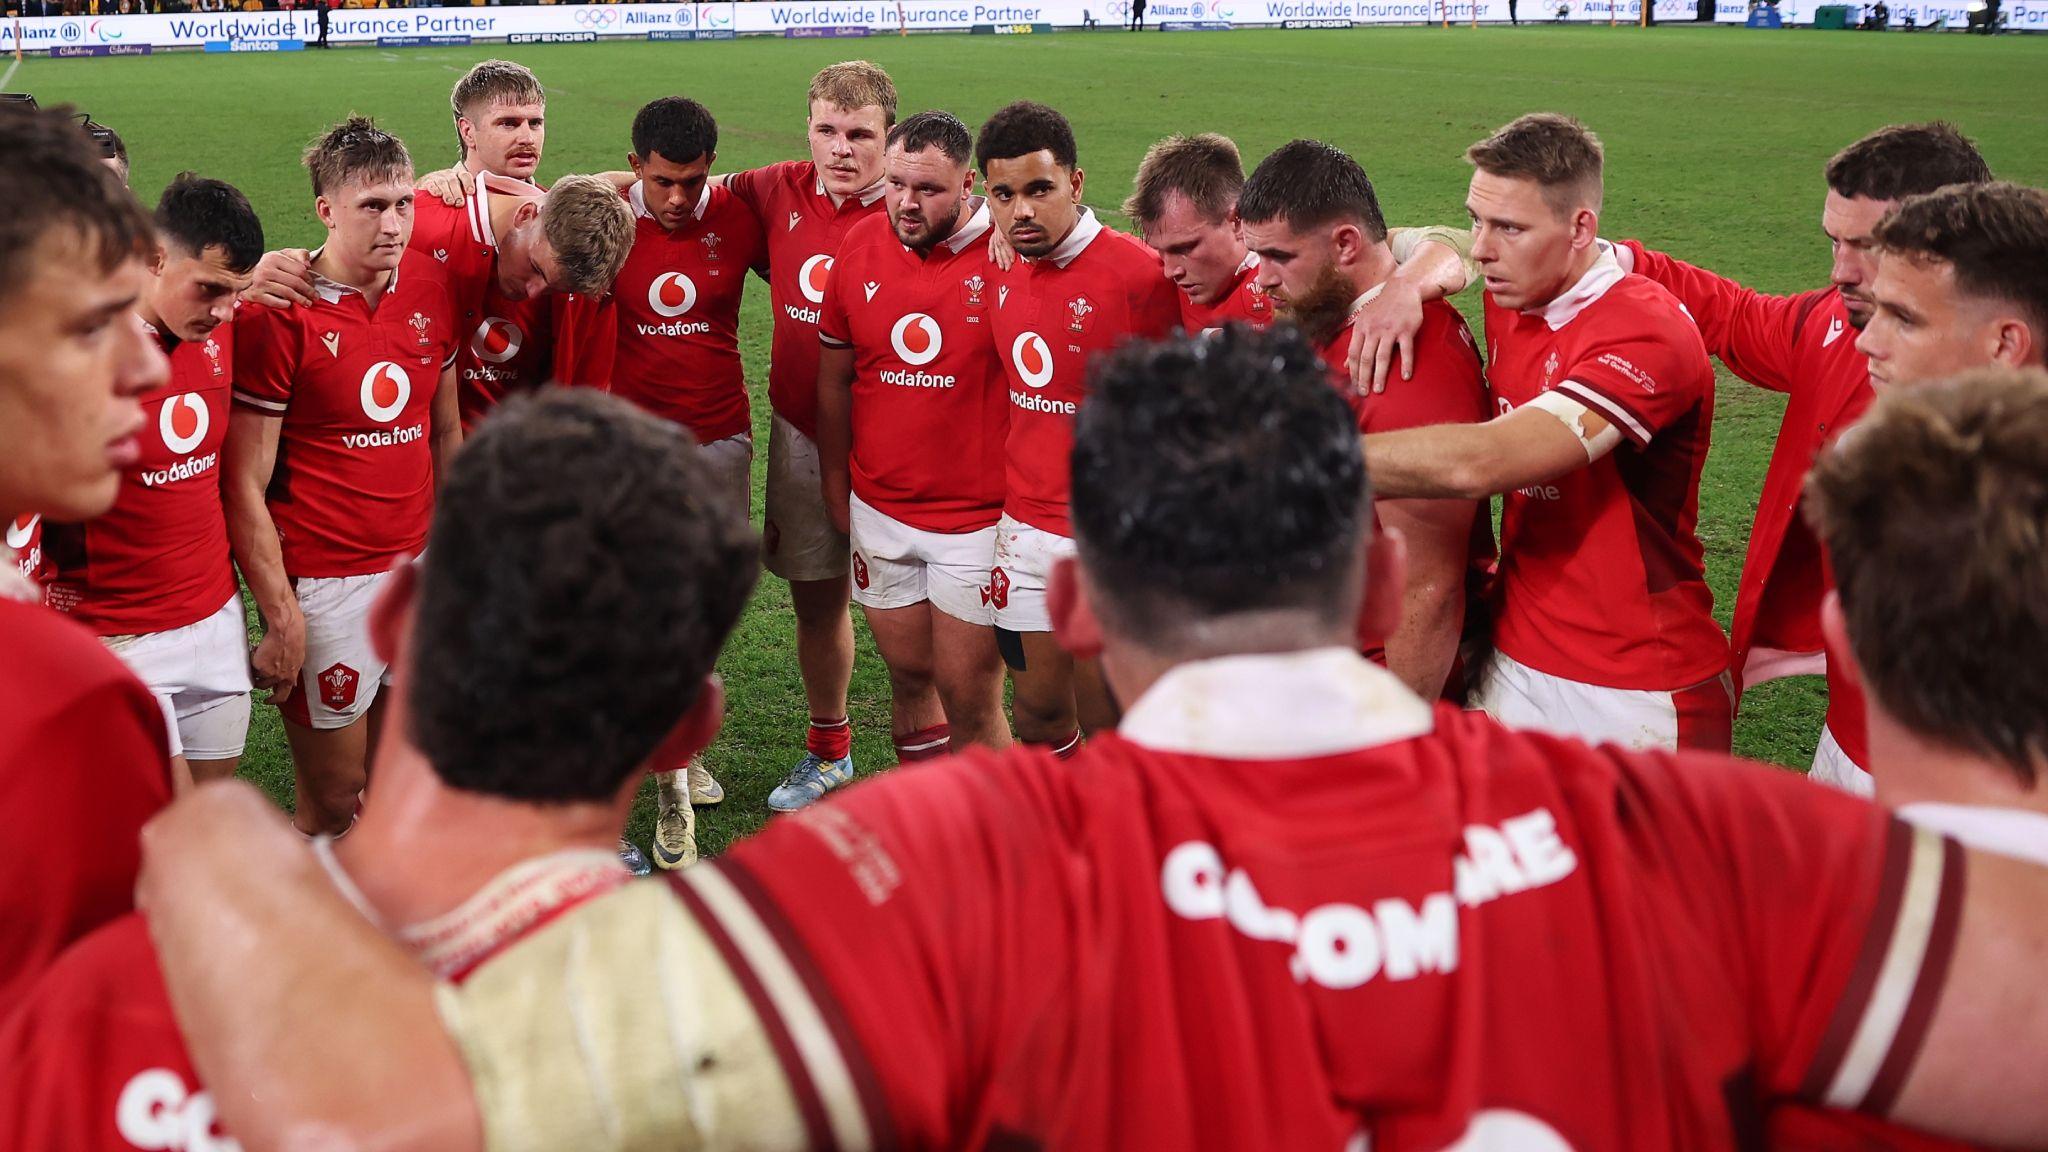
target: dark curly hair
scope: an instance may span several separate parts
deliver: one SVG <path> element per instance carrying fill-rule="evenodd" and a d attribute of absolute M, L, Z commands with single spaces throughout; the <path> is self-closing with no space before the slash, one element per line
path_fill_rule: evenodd
<path fill-rule="evenodd" d="M 1070 170 L 1078 166 L 1077 144 L 1071 126 L 1062 114 L 1048 106 L 1030 101 L 1018 101 L 1001 108 L 984 123 L 976 140 L 975 155 L 977 168 L 986 177 L 989 161 L 1027 156 L 1040 151 L 1050 151 L 1057 164 Z"/>
<path fill-rule="evenodd" d="M 1299 609 L 1320 613 L 1332 625 L 1349 624 L 1360 586 L 1353 564 L 1362 535 L 1370 530 L 1370 505 L 1362 443 L 1353 417 L 1314 350 L 1291 326 L 1263 333 L 1235 324 L 1212 336 L 1129 343 L 1093 365 L 1089 393 L 1078 414 L 1072 458 L 1072 522 L 1082 564 L 1091 577 L 1106 626 L 1158 650 L 1172 650 L 1177 636 L 1208 621 L 1244 612 Z"/>
<path fill-rule="evenodd" d="M 742 508 L 729 506 L 687 434 L 616 399 L 586 390 L 547 390 L 502 405 L 465 445 L 440 485 L 414 625 L 409 693 L 411 735 L 445 783 L 460 789 L 531 803 L 609 799 L 638 771 L 694 703 L 755 582 L 758 548 Z"/>
<path fill-rule="evenodd" d="M 258 262 L 264 252 L 264 236 L 261 221 L 242 192 L 225 182 L 188 172 L 180 173 L 162 192 L 153 219 L 162 238 L 197 256 L 212 247 L 220 246 L 231 269 L 244 274 Z"/>

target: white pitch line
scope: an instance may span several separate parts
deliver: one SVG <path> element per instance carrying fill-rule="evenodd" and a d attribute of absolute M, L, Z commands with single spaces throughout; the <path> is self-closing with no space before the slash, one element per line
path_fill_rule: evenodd
<path fill-rule="evenodd" d="M 5 91 L 9 82 L 21 63 L 21 58 L 16 58 L 9 64 L 4 73 L 0 73 L 0 91 Z"/>

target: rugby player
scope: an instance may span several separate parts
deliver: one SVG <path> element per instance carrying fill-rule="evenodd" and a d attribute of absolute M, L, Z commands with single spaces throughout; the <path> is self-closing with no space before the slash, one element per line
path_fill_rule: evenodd
<path fill-rule="evenodd" d="M 626 192 L 636 231 L 613 290 L 615 321 L 609 340 L 592 342 L 593 375 L 607 381 L 612 392 L 691 432 L 728 503 L 743 510 L 751 506 L 752 420 L 738 340 L 739 313 L 749 270 L 765 258 L 764 234 L 755 213 L 728 188 L 710 183 L 719 129 L 710 112 L 694 100 L 671 95 L 642 106 L 632 123 L 630 164 L 637 179 Z M 693 761 L 685 767 L 667 765 L 656 774 L 658 807 L 653 844 L 654 863 L 670 870 L 696 860 L 693 806 L 722 803 L 724 790 L 706 767 Z"/>
<path fill-rule="evenodd" d="M 64 109 L 37 110 L 0 106 L 0 322 L 0 524 L 30 523 L 38 512 L 77 522 L 102 514 L 114 505 L 126 471 L 140 459 L 146 429 L 140 398 L 169 380 L 168 365 L 137 314 L 156 244 L 150 220 Z M 83 627 L 41 606 L 39 590 L 21 577 L 6 549 L 0 553 L 0 808 L 11 822 L 0 847 L 0 1015 L 22 998 L 26 984 L 70 942 L 131 908 L 141 824 L 170 799 L 172 781 L 164 718 L 149 690 Z"/>
<path fill-rule="evenodd" d="M 312 1138 L 389 1150 L 576 1147 L 596 1132 L 626 1148 L 1157 1148 L 1614 1149 L 1743 1147 L 1767 1102 L 1801 1098 L 2003 1146 L 2039 1143 L 2048 1101 L 2028 1087 L 2048 1054 L 2048 1009 L 2034 993 L 2048 872 L 1914 830 L 1869 804 L 1721 757 L 1596 749 L 1426 704 L 1349 648 L 1361 615 L 1393 620 L 1403 568 L 1397 536 L 1373 537 L 1361 441 L 1316 352 L 1300 339 L 1231 330 L 1214 339 L 1128 349 L 1103 363 L 1075 433 L 1073 515 L 1081 552 L 1055 576 L 1062 636 L 1101 662 L 1130 708 L 1118 729 L 1064 764 L 1037 748 L 974 754 L 877 779 L 663 883 L 628 884 L 575 906 L 450 983 L 375 935 L 257 793 L 237 783 L 199 789 L 150 830 L 143 894 L 174 1003 L 232 1129 L 258 1148 Z M 303 1008 L 327 1044 L 264 1023 Z M 681 702 L 640 729 L 651 745 L 684 714 Z"/>
<path fill-rule="evenodd" d="M 1623 271 L 1597 233 L 1603 159 L 1598 137 L 1567 116 L 1537 114 L 1520 118 L 1467 151 L 1475 169 L 1466 205 L 1476 224 L 1472 254 L 1485 277 L 1489 380 L 1499 415 L 1482 424 L 1455 424 L 1368 435 L 1367 450 L 1379 489 L 1387 499 L 1504 497 L 1493 657 L 1476 675 L 1474 703 L 1506 724 L 1634 747 L 1729 749 L 1733 707 L 1726 638 L 1713 617 L 1696 525 L 1699 482 L 1711 432 L 1713 373 L 1697 331 L 1669 291 Z"/>
<path fill-rule="evenodd" d="M 465 449 L 441 487 L 427 559 L 400 567 L 372 619 L 375 644 L 400 669 L 388 735 L 376 752 L 377 801 L 347 838 L 317 845 L 335 887 L 441 977 L 457 981 L 546 922 L 619 887 L 628 875 L 611 850 L 646 767 L 685 759 L 717 733 L 722 703 L 710 660 L 743 607 L 755 577 L 757 542 L 708 461 L 653 420 L 621 403 L 579 391 L 511 401 Z M 184 1050 L 142 918 L 131 914 L 80 943 L 35 985 L 23 1009 L 0 1032 L 0 1147 L 76 1150 L 225 1147 L 211 1101 Z M 654 745 L 640 739 L 650 709 L 672 726 Z M 561 677 L 501 675 L 502 668 L 560 668 Z M 557 546 L 541 555 L 530 544 L 541 536 Z"/>
<path fill-rule="evenodd" d="M 1263 328 L 1273 321 L 1274 308 L 1257 276 L 1259 256 L 1247 247 L 1237 215 L 1237 203 L 1245 178 L 1239 151 L 1232 139 L 1215 133 L 1169 136 L 1152 145 L 1141 160 L 1131 193 L 1121 210 L 1137 226 L 1140 236 L 1159 254 L 1165 275 L 1183 293 L 1181 327 L 1194 333 L 1235 321 Z"/>
<path fill-rule="evenodd" d="M 166 718 L 175 772 L 198 781 L 232 775 L 243 751 L 251 709 L 246 621 L 229 546 L 222 503 L 220 457 L 228 428 L 234 363 L 233 318 L 237 295 L 264 247 L 261 223 L 243 193 L 225 183 L 184 173 L 164 190 L 154 211 L 158 245 L 137 312 L 171 367 L 169 381 L 142 398 L 145 424 L 138 460 L 123 470 L 121 492 L 111 512 L 84 523 L 46 525 L 47 602 L 93 630 L 152 690 Z"/>
<path fill-rule="evenodd" d="M 945 755 L 952 742 L 1000 749 L 1011 742 L 1002 702 L 1003 666 L 995 644 L 990 569 L 1004 490 L 1003 451 L 1009 408 L 990 319 L 1002 279 L 986 253 L 992 223 L 986 202 L 974 193 L 971 133 L 951 114 L 929 110 L 905 119 L 889 131 L 885 153 L 885 217 L 866 218 L 848 231 L 826 283 L 819 333 L 822 342 L 817 425 L 824 499 L 835 527 L 850 534 L 854 601 L 861 606 L 890 677 L 893 741 L 899 763 Z"/>
<path fill-rule="evenodd" d="M 810 715 L 805 754 L 768 799 L 772 810 L 796 811 L 854 777 L 847 706 L 854 648 L 850 611 L 850 544 L 825 511 L 816 441 L 816 414 L 820 350 L 817 329 L 826 280 L 844 235 L 863 218 L 884 213 L 883 147 L 896 116 L 897 92 L 886 71 L 864 60 L 829 65 L 813 77 L 805 100 L 810 159 L 785 162 L 727 176 L 727 184 L 757 215 L 766 234 L 773 326 L 769 374 L 770 420 L 763 560 L 768 571 L 789 582 L 796 619 L 798 661 Z"/>
<path fill-rule="evenodd" d="M 264 637 L 250 660 L 256 687 L 269 689 L 282 714 L 296 772 L 296 818 L 306 834 L 346 832 L 355 815 L 391 669 L 367 634 L 370 609 L 396 566 L 423 548 L 437 476 L 461 440 L 453 372 L 460 332 L 444 270 L 430 257 L 407 249 L 414 197 L 412 165 L 404 144 L 363 117 L 350 117 L 317 139 L 304 155 L 326 241 L 311 257 L 319 303 L 288 308 L 253 307 L 237 318 L 234 396 L 222 481 L 233 553 L 265 625 Z"/>
<path fill-rule="evenodd" d="M 1253 274 L 1267 297 L 1319 348 L 1337 383 L 1348 386 L 1346 359 L 1351 343 L 1351 318 L 1359 306 L 1377 296 L 1397 267 L 1375 190 L 1363 167 L 1342 151 L 1317 141 L 1296 140 L 1266 156 L 1244 185 L 1235 209 L 1244 241 L 1258 259 Z M 1367 653 L 1388 666 L 1410 689 L 1427 700 L 1445 691 L 1464 626 L 1468 571 L 1492 560 L 1491 523 L 1476 514 L 1481 502 L 1468 499 L 1381 500 L 1374 508 L 1380 523 L 1396 530 L 1406 542 L 1409 575 L 1399 628 L 1375 641 Z M 1372 433 L 1439 424 L 1484 422 L 1490 413 L 1482 365 L 1467 326 L 1454 307 L 1440 300 L 1431 303 L 1416 341 L 1418 371 L 1403 373 L 1412 382 L 1387 393 L 1359 395 L 1354 401 L 1360 431 Z"/>
<path fill-rule="evenodd" d="M 1090 360 L 1131 337 L 1159 338 L 1180 325 L 1180 293 L 1160 274 L 1158 260 L 1140 241 L 1105 227 L 1082 202 L 1084 181 L 1072 128 L 1062 114 L 1042 104 L 1018 101 L 999 110 L 983 125 L 974 150 L 996 224 L 1023 262 L 1000 283 L 991 323 L 1011 405 L 1006 447 L 1006 494 L 990 579 L 998 641 L 1012 672 L 1016 738 L 1071 756 L 1084 732 L 1113 726 L 1115 707 L 1096 670 L 1057 644 L 1046 596 L 1054 563 L 1073 552 L 1068 475 L 1074 415 L 1086 392 Z"/>

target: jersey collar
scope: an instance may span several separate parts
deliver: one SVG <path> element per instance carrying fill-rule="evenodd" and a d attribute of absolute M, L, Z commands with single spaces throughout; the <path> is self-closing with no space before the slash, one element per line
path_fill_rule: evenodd
<path fill-rule="evenodd" d="M 636 218 L 658 219 L 646 206 L 643 183 L 636 180 L 629 192 L 629 201 Z M 707 181 L 700 194 L 700 198 L 692 211 L 693 219 L 701 221 L 705 214 L 711 194 L 711 184 Z"/>
<path fill-rule="evenodd" d="M 352 294 L 361 295 L 358 289 L 332 280 L 315 271 L 311 273 L 315 291 L 322 301 L 328 304 L 337 304 L 344 295 Z M 398 284 L 400 269 L 395 267 L 390 274 L 385 287 L 386 296 L 394 292 Z M 309 267 L 324 251 L 324 247 L 312 251 L 308 256 Z"/>
<path fill-rule="evenodd" d="M 1042 259 L 1049 261 L 1059 268 L 1064 269 L 1091 243 L 1104 228 L 1091 209 L 1083 207 L 1078 221 L 1067 237 Z"/>
<path fill-rule="evenodd" d="M 969 218 L 953 234 L 940 243 L 956 255 L 970 245 L 984 237 L 990 228 L 992 219 L 986 201 L 982 200 Z"/>
<path fill-rule="evenodd" d="M 1414 738 L 1433 730 L 1433 710 L 1386 670 L 1348 649 L 1335 647 L 1295 652 L 1230 656 L 1182 664 L 1167 672 L 1124 714 L 1117 733 L 1134 744 L 1158 751 L 1234 760 L 1302 759 L 1351 752 Z"/>
<path fill-rule="evenodd" d="M 885 192 L 886 177 L 878 177 L 874 183 L 853 195 L 863 207 L 871 206 L 882 198 Z M 814 183 L 816 195 L 830 200 L 830 196 L 814 163 Z"/>
<path fill-rule="evenodd" d="M 1599 255 L 1592 266 L 1571 288 L 1546 305 L 1523 310 L 1525 314 L 1540 316 L 1552 331 L 1560 330 L 1571 322 L 1587 307 L 1599 299 L 1627 274 L 1614 254 L 1613 246 L 1604 240 L 1598 240 Z"/>

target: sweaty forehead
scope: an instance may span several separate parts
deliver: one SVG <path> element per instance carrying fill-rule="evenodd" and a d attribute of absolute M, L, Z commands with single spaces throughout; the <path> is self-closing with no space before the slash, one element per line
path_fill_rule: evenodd
<path fill-rule="evenodd" d="M 522 120 L 544 118 L 546 106 L 544 102 L 529 102 L 515 98 L 500 98 L 478 105 L 472 105 L 470 118 L 491 121 L 510 119 Z"/>
<path fill-rule="evenodd" d="M 907 152 L 900 144 L 890 148 L 886 155 L 887 170 L 890 174 L 906 180 L 921 179 L 935 179 L 950 182 L 959 176 L 965 165 L 953 161 L 936 147 L 926 148 L 915 153 Z"/>
<path fill-rule="evenodd" d="M 887 117 L 879 105 L 867 105 L 852 109 L 843 108 L 827 100 L 821 99 L 812 102 L 810 108 L 810 120 L 813 125 L 829 125 L 842 132 L 864 129 L 879 135 L 883 132 Z"/>
<path fill-rule="evenodd" d="M 1019 188 L 1040 180 L 1053 181 L 1061 177 L 1063 170 L 1055 159 L 1050 148 L 1016 157 L 989 160 L 987 178 L 990 183 Z"/>
<path fill-rule="evenodd" d="M 1860 240 L 1870 236 L 1884 216 L 1896 205 L 1896 201 L 1871 199 L 1862 197 L 1846 197 L 1830 190 L 1824 202 L 1822 221 L 1824 231 L 1833 238 L 1845 240 Z"/>

